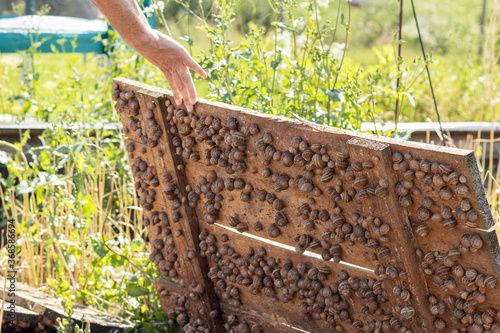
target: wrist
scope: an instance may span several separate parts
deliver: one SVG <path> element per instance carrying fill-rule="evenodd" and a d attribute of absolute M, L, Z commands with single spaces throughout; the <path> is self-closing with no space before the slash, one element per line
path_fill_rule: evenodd
<path fill-rule="evenodd" d="M 126 41 L 131 47 L 140 53 L 147 47 L 154 47 L 157 43 L 158 37 L 154 29 L 148 26 L 141 29 L 137 29 L 140 31 L 137 31 L 131 36 L 130 40 Z"/>

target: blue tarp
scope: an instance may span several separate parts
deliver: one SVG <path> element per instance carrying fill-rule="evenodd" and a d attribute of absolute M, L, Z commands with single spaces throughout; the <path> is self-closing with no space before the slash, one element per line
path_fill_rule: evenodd
<path fill-rule="evenodd" d="M 104 53 L 104 46 L 101 42 L 97 42 L 93 39 L 100 35 L 103 39 L 107 38 L 108 24 L 102 20 L 90 20 L 70 17 L 29 15 L 31 16 L 25 16 L 13 17 L 0 19 L 0 53 L 15 53 L 29 48 L 32 42 L 43 42 L 37 50 L 37 52 L 52 52 L 51 44 L 60 52 L 97 53 Z M 76 37 L 76 49 L 73 49 L 72 42 Z M 56 42 L 62 39 L 66 39 L 64 45 Z"/>

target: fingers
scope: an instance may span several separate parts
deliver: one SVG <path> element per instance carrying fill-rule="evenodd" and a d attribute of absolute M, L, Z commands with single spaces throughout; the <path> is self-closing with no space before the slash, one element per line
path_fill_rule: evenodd
<path fill-rule="evenodd" d="M 204 79 L 208 78 L 206 73 L 200 65 L 190 56 L 187 59 L 186 65 L 190 68 L 194 70 L 196 72 Z"/>
<path fill-rule="evenodd" d="M 193 110 L 192 103 L 191 105 L 187 89 L 180 77 L 179 73 L 173 73 L 172 77 L 175 83 L 175 84 L 179 89 L 183 99 L 186 106 L 187 111 L 190 112 Z"/>
<path fill-rule="evenodd" d="M 197 92 L 190 74 L 189 73 L 187 69 L 188 68 L 182 68 L 178 73 L 181 80 L 189 96 L 189 100 L 188 100 L 192 105 L 196 104 L 197 100 Z"/>
<path fill-rule="evenodd" d="M 178 88 L 176 83 L 174 79 L 172 74 L 164 72 L 164 74 L 169 84 L 174 96 L 175 102 L 177 105 L 181 105 L 182 103 L 182 96 L 179 88 Z"/>

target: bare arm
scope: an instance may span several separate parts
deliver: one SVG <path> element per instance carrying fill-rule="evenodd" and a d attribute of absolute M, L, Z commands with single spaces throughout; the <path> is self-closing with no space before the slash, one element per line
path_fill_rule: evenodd
<path fill-rule="evenodd" d="M 188 111 L 192 111 L 194 105 L 197 99 L 195 87 L 188 69 L 188 67 L 192 69 L 205 79 L 206 73 L 181 45 L 171 38 L 151 28 L 135 0 L 92 0 L 122 37 L 126 43 L 163 72 L 171 87 L 177 105 L 185 103 Z"/>

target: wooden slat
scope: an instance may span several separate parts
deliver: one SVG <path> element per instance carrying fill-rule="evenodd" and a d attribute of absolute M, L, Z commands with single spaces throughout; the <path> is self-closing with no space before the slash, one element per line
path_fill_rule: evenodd
<path fill-rule="evenodd" d="M 220 317 L 211 318 L 210 314 L 213 310 L 220 312 L 210 280 L 206 278 L 206 273 L 208 268 L 205 260 L 196 255 L 193 259 L 189 260 L 185 257 L 188 251 L 195 251 L 195 254 L 199 253 L 196 243 L 196 239 L 199 233 L 199 229 L 196 215 L 193 209 L 184 202 L 180 209 L 182 217 L 178 223 L 170 223 L 173 232 L 180 231 L 181 235 L 174 238 L 180 264 L 180 270 L 182 278 L 185 278 L 185 286 L 197 285 L 201 285 L 203 292 L 200 296 L 202 302 L 192 302 L 192 312 L 196 319 L 200 318 L 209 326 L 212 331 L 220 331 L 222 328 L 222 322 Z M 145 120 L 144 110 L 151 109 L 154 111 L 156 123 L 161 125 L 164 132 L 158 139 L 159 145 L 163 152 L 162 156 L 154 158 L 158 171 L 169 172 L 176 182 L 179 193 L 179 198 L 187 197 L 185 187 L 187 184 L 185 173 L 176 167 L 183 165 L 182 160 L 175 155 L 175 148 L 170 143 L 172 140 L 172 133 L 169 131 L 170 127 L 165 119 L 166 113 L 165 101 L 160 94 L 154 95 L 149 91 L 145 90 L 141 90 L 135 93 L 141 106 L 141 111 Z"/>
<path fill-rule="evenodd" d="M 328 286 L 333 283 L 339 283 L 339 275 L 341 271 L 347 272 L 349 277 L 363 278 L 375 281 L 379 279 L 373 273 L 365 269 L 342 264 L 337 264 L 306 255 L 299 255 L 289 249 L 271 244 L 219 226 L 201 221 L 202 227 L 207 229 L 217 240 L 216 245 L 219 251 L 223 243 L 228 245 L 241 255 L 245 255 L 250 246 L 256 253 L 261 246 L 266 250 L 265 261 L 271 256 L 280 259 L 281 265 L 285 259 L 290 259 L 296 269 L 299 263 L 318 268 L 328 266 L 332 272 L 322 284 Z M 304 302 L 295 298 L 285 304 L 277 300 L 273 301 L 271 297 L 265 296 L 262 290 L 256 295 L 251 293 L 249 287 L 230 282 L 230 279 L 225 279 L 227 285 L 236 286 L 239 290 L 241 302 L 246 312 L 261 313 L 262 318 L 275 323 L 284 323 L 308 332 L 317 332 L 325 329 L 325 320 L 302 321 L 299 305 Z M 357 320 L 361 323 L 372 321 L 382 321 L 384 315 L 391 317 L 391 309 L 388 302 L 379 304 L 384 314 L 364 314 L 362 308 L 367 301 L 352 295 L 345 298 L 349 305 L 348 310 L 351 320 L 339 322 L 346 332 L 356 332 L 351 323 Z M 230 301 L 221 301 L 221 308 L 232 313 L 239 313 L 239 307 L 232 306 Z M 236 264 L 237 260 L 228 255 L 222 255 L 221 259 L 230 259 Z M 283 288 L 274 287 L 278 299 Z M 221 239 L 223 234 L 227 235 L 228 241 L 222 243 Z M 214 268 L 218 264 L 210 261 L 210 266 Z M 219 296 L 222 291 L 218 290 Z"/>
<path fill-rule="evenodd" d="M 401 307 L 411 306 L 416 311 L 416 316 L 410 318 L 411 327 L 420 327 L 422 332 L 434 332 L 433 328 L 429 325 L 433 320 L 428 299 L 428 290 L 423 273 L 416 254 L 416 242 L 407 215 L 401 209 L 395 209 L 399 204 L 393 188 L 389 187 L 389 191 L 387 197 L 368 200 L 364 200 L 362 209 L 365 215 L 373 214 L 389 225 L 391 229 L 387 235 L 389 239 L 385 242 L 381 241 L 377 251 L 382 251 L 383 247 L 390 249 L 390 253 L 383 257 L 379 254 L 379 259 L 385 268 L 391 267 L 396 269 L 397 276 L 391 278 L 387 273 L 386 282 L 391 298 L 392 303 Z M 396 184 L 396 175 L 391 171 L 392 157 L 390 146 L 386 144 L 364 139 L 354 138 L 348 142 L 349 153 L 353 162 L 362 163 L 375 160 L 375 167 L 364 171 L 368 178 L 375 179 L 377 183 L 382 177 L 387 177 L 389 184 Z M 394 294 L 394 288 L 402 288 L 411 292 L 410 300 L 404 300 Z M 375 226 L 371 223 L 370 228 L 373 236 L 376 237 Z"/>

